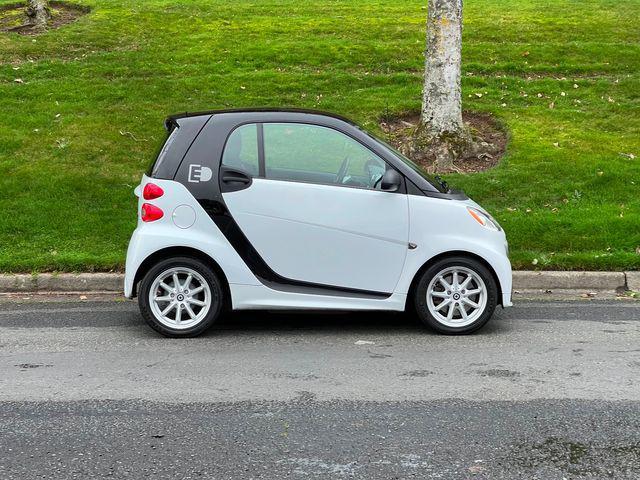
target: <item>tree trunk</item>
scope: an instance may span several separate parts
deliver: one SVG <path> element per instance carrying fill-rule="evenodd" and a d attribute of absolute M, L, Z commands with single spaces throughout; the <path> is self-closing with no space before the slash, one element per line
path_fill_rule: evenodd
<path fill-rule="evenodd" d="M 48 0 L 28 0 L 28 4 L 26 12 L 31 24 L 36 29 L 44 30 L 47 26 L 47 23 L 51 16 Z"/>
<path fill-rule="evenodd" d="M 428 0 L 427 37 L 424 84 L 420 126 L 418 132 L 420 137 L 427 142 L 436 155 L 436 167 L 441 168 L 451 168 L 456 157 L 460 156 L 469 144 L 469 137 L 464 127 L 462 117 L 461 94 L 461 57 L 462 35 L 462 0 Z"/>

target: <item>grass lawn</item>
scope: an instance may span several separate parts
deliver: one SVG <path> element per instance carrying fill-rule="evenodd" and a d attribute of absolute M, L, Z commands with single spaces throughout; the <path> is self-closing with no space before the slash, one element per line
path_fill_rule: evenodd
<path fill-rule="evenodd" d="M 383 115 L 419 110 L 427 0 L 264 1 L 220 0 L 86 0 L 92 11 L 74 23 L 36 38 L 0 32 L 0 271 L 99 270 L 122 269 L 128 238 L 135 225 L 135 200 L 132 190 L 164 137 L 163 120 L 168 113 L 241 106 L 289 106 L 319 108 L 344 114 L 379 132 L 378 119 Z M 495 215 L 508 233 L 514 267 L 556 269 L 636 269 L 640 268 L 640 98 L 640 2 L 636 0 L 478 0 L 466 2 L 463 59 L 464 109 L 494 113 L 511 133 L 507 156 L 499 167 L 481 174 L 447 176 L 449 183 L 461 188 Z M 0 6 L 16 2 L 0 0 Z"/>

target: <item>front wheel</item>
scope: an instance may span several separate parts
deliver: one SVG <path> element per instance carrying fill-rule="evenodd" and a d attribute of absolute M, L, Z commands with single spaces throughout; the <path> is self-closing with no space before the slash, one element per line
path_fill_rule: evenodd
<path fill-rule="evenodd" d="M 140 310 L 146 322 L 154 329 L 165 336 L 176 337 L 190 337 L 198 335 L 211 326 L 220 314 L 223 298 L 223 291 L 218 277 L 210 267 L 195 258 L 187 257 L 176 257 L 160 261 L 148 271 L 142 280 L 138 297 Z"/>
<path fill-rule="evenodd" d="M 420 279 L 415 294 L 415 305 L 416 311 L 421 321 L 428 326 L 441 333 L 450 334 L 467 334 L 477 330 L 487 323 L 491 317 L 497 304 L 498 291 L 496 283 L 492 274 L 484 265 L 477 261 L 466 257 L 452 257 L 440 260 L 426 270 Z"/>

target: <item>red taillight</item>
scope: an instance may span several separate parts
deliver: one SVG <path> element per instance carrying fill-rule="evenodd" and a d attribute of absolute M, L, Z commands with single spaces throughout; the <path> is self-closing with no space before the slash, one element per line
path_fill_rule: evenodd
<path fill-rule="evenodd" d="M 162 196 L 164 192 L 162 188 L 152 183 L 147 183 L 143 190 L 143 198 L 146 200 L 150 200 L 158 198 Z"/>
<path fill-rule="evenodd" d="M 147 203 L 143 203 L 141 210 L 141 219 L 145 222 L 149 222 L 157 220 L 163 217 L 163 211 L 159 208 L 153 205 Z"/>

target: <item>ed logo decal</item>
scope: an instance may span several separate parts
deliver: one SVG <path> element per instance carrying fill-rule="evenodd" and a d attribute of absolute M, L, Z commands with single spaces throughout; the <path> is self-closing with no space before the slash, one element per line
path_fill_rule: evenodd
<path fill-rule="evenodd" d="M 190 164 L 189 169 L 188 182 L 193 183 L 204 182 L 210 180 L 212 177 L 212 171 L 210 168 L 201 166 L 202 165 Z"/>

